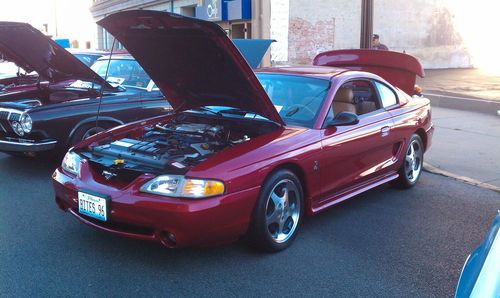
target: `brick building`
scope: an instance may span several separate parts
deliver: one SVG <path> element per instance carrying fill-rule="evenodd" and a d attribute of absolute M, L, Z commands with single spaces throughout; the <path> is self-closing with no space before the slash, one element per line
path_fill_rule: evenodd
<path fill-rule="evenodd" d="M 276 64 L 309 64 L 314 56 L 319 52 L 332 49 L 359 48 L 361 25 L 361 0 L 231 0 L 172 0 L 174 13 L 211 20 L 222 26 L 231 38 L 270 38 L 276 40 L 264 61 L 263 65 Z M 473 65 L 471 55 L 462 37 L 457 31 L 453 11 L 450 0 L 420 0 L 410 1 L 376 0 L 374 4 L 374 32 L 380 35 L 381 41 L 394 51 L 403 51 L 419 57 L 425 68 L 446 68 L 469 67 Z M 91 8 L 91 13 L 96 21 L 114 12 L 131 9 L 151 9 L 171 12 L 172 6 L 168 0 L 96 0 Z M 109 48 L 113 39 L 101 28 L 97 28 L 97 43 L 99 48 Z M 213 12 L 215 8 L 219 14 Z"/>

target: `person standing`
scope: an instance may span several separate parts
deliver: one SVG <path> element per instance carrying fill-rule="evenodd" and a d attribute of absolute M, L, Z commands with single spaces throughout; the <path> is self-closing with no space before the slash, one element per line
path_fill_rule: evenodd
<path fill-rule="evenodd" d="M 374 34 L 372 40 L 372 49 L 379 50 L 389 50 L 387 46 L 381 43 L 380 44 L 379 36 L 378 34 Z"/>

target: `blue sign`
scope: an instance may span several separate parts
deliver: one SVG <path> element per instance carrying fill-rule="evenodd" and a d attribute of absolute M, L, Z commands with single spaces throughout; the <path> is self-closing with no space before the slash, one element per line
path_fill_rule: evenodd
<path fill-rule="evenodd" d="M 230 21 L 235 20 L 251 20 L 251 0 L 224 0 L 223 19 Z"/>
<path fill-rule="evenodd" d="M 196 7 L 195 12 L 196 18 L 212 21 L 221 21 L 222 19 L 222 0 L 203 0 L 203 4 Z"/>
<path fill-rule="evenodd" d="M 223 21 L 246 20 L 251 20 L 251 0 L 201 0 L 202 4 L 197 6 L 195 10 L 196 18 L 212 21 Z"/>
<path fill-rule="evenodd" d="M 70 43 L 69 39 L 55 39 L 54 41 L 59 45 L 64 48 L 70 48 Z"/>

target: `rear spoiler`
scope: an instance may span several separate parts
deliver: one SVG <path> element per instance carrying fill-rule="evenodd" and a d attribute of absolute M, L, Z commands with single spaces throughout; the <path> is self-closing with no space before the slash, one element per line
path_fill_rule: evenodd
<path fill-rule="evenodd" d="M 416 81 L 416 76 L 424 77 L 425 73 L 423 68 L 418 59 L 413 56 L 403 53 L 387 51 L 364 49 L 354 49 L 352 50 L 335 50 L 321 53 L 316 56 L 313 61 L 313 65 L 322 66 L 330 66 L 363 71 L 370 72 L 380 76 L 393 85 L 399 88 L 408 94 L 413 95 Z"/>

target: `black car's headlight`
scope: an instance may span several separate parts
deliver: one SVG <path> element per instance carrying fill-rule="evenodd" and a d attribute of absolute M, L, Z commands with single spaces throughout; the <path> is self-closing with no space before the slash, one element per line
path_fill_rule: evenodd
<path fill-rule="evenodd" d="M 166 196 L 188 198 L 205 198 L 220 195 L 224 193 L 225 189 L 224 183 L 216 180 L 194 179 L 186 178 L 182 176 L 172 175 L 163 175 L 155 178 L 146 183 L 141 187 L 141 191 L 144 192 Z"/>
<path fill-rule="evenodd" d="M 32 128 L 32 120 L 30 116 L 26 113 L 23 113 L 19 118 L 11 122 L 11 126 L 13 130 L 17 135 L 22 137 L 26 134 L 31 132 Z"/>
<path fill-rule="evenodd" d="M 11 124 L 11 126 L 13 130 L 17 135 L 23 137 L 25 133 L 23 129 L 21 124 L 17 121 L 13 121 Z"/>
<path fill-rule="evenodd" d="M 80 166 L 82 159 L 79 155 L 71 151 L 68 151 L 64 157 L 64 158 L 61 165 L 64 170 L 71 173 L 75 175 L 78 175 L 80 171 Z"/>
<path fill-rule="evenodd" d="M 24 133 L 30 133 L 32 129 L 32 120 L 30 116 L 28 114 L 24 113 L 23 115 L 22 113 L 20 120 L 20 124 Z"/>

